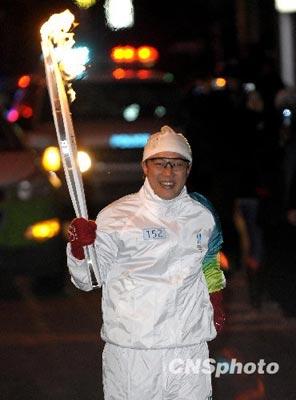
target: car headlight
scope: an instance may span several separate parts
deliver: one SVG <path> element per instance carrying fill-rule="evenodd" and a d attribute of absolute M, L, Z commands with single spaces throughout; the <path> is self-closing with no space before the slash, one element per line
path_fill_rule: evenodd
<path fill-rule="evenodd" d="M 43 153 L 41 162 L 43 167 L 46 171 L 51 171 L 55 172 L 59 170 L 61 167 L 61 158 L 60 153 L 58 148 L 54 146 L 50 146 L 45 149 Z"/>
<path fill-rule="evenodd" d="M 89 154 L 87 152 L 83 151 L 78 151 L 78 163 L 80 171 L 83 173 L 87 171 L 91 168 L 92 164 L 91 158 Z"/>
<path fill-rule="evenodd" d="M 61 167 L 61 159 L 60 152 L 58 148 L 59 147 L 51 146 L 45 149 L 43 153 L 41 162 L 43 167 L 46 171 L 53 172 L 54 172 L 58 171 Z M 83 173 L 87 171 L 91 168 L 92 163 L 90 155 L 85 151 L 78 151 L 78 158 L 77 160 L 79 169 Z"/>
<path fill-rule="evenodd" d="M 28 227 L 25 232 L 25 237 L 28 239 L 38 241 L 45 241 L 52 238 L 56 236 L 60 233 L 61 229 L 61 224 L 58 218 L 54 218 L 52 219 L 40 221 Z"/>

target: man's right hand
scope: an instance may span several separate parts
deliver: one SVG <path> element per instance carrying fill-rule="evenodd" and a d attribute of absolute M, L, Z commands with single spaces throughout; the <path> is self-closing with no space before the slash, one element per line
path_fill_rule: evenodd
<path fill-rule="evenodd" d="M 68 237 L 71 247 L 71 251 L 74 257 L 82 261 L 85 257 L 83 246 L 90 245 L 94 243 L 96 236 L 96 230 L 97 226 L 95 222 L 91 220 L 87 220 L 83 218 L 74 218 L 70 224 L 68 230 Z"/>

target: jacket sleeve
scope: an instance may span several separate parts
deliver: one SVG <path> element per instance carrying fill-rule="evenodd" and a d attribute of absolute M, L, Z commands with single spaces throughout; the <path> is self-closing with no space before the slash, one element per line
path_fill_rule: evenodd
<path fill-rule="evenodd" d="M 202 195 L 198 193 L 191 193 L 190 196 L 194 199 L 198 201 L 210 211 L 213 217 L 214 221 L 214 225 L 212 233 L 210 237 L 208 245 L 208 249 L 202 263 L 202 269 L 204 274 L 208 289 L 209 293 L 218 292 L 226 286 L 226 282 L 224 274 L 220 267 L 220 251 L 222 247 L 223 242 L 223 238 L 221 226 L 219 218 L 215 209 L 209 200 Z"/>
<path fill-rule="evenodd" d="M 106 281 L 107 275 L 116 257 L 118 251 L 113 235 L 109 233 L 103 231 L 98 228 L 95 243 L 95 250 L 97 258 L 97 262 L 101 279 L 101 286 Z M 71 276 L 71 280 L 74 285 L 78 288 L 85 291 L 89 291 L 93 289 L 88 265 L 86 260 L 79 260 L 74 257 L 71 252 L 70 245 L 68 242 L 67 249 L 67 262 L 69 271 Z"/>
<path fill-rule="evenodd" d="M 217 292 L 224 288 L 226 284 L 224 274 L 220 267 L 220 259 L 219 252 L 222 246 L 223 240 L 221 230 L 219 225 L 215 224 L 213 231 L 208 244 L 208 249 L 203 261 L 202 266 L 203 271 L 206 281 L 209 293 Z"/>

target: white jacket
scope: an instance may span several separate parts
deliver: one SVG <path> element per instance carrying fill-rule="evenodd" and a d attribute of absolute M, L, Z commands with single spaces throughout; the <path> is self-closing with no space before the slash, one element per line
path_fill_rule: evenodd
<path fill-rule="evenodd" d="M 208 288 L 202 268 L 202 263 L 208 249 L 208 245 L 215 226 L 215 221 L 212 212 L 198 201 L 191 198 L 184 187 L 179 196 L 171 200 L 164 200 L 155 195 L 147 179 L 139 192 L 124 197 L 114 202 L 102 210 L 97 217 L 97 234 L 95 245 L 102 282 L 102 301 L 103 323 L 101 334 L 103 340 L 124 347 L 143 349 L 151 349 L 188 346 L 213 339 L 216 335 L 213 319 L 213 310 L 209 297 Z M 72 255 L 68 245 L 68 264 L 73 284 L 83 290 L 91 290 L 92 286 L 88 277 L 86 261 L 77 261 Z"/>

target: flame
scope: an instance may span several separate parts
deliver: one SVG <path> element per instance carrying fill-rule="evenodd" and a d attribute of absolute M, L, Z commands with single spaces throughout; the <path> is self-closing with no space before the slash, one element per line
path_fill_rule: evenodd
<path fill-rule="evenodd" d="M 40 31 L 42 36 L 46 36 L 51 39 L 58 45 L 64 45 L 69 38 L 73 38 L 73 34 L 68 33 L 72 26 L 74 22 L 75 18 L 73 14 L 68 10 L 66 10 L 61 13 L 57 14 L 53 14 L 48 20 L 48 21 L 43 24 Z"/>
<path fill-rule="evenodd" d="M 75 42 L 74 33 L 70 31 L 77 26 L 74 15 L 68 10 L 66 10 L 58 14 L 53 14 L 41 27 L 40 31 L 43 41 L 52 43 L 56 59 L 64 81 L 66 81 L 68 94 L 71 102 L 75 100 L 75 93 L 69 82 L 85 71 L 85 65 L 88 61 L 86 55 L 87 49 L 73 48 Z"/>

